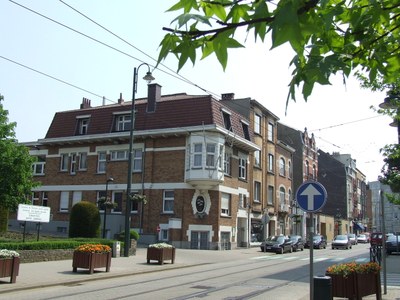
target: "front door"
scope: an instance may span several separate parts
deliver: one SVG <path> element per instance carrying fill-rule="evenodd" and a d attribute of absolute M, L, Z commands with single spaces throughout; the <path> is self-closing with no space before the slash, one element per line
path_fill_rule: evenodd
<path fill-rule="evenodd" d="M 191 234 L 191 244 L 190 242 L 191 247 L 189 248 L 193 249 L 196 249 L 209 250 L 209 232 L 197 231 L 192 231 Z"/>

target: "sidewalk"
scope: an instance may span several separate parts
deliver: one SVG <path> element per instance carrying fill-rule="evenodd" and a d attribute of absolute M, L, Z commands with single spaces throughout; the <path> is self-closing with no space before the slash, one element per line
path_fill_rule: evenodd
<path fill-rule="evenodd" d="M 176 249 L 176 258 L 174 264 L 167 260 L 162 266 L 153 260 L 151 264 L 147 264 L 146 256 L 147 248 L 138 248 L 135 256 L 125 257 L 117 257 L 112 259 L 111 268 L 111 272 L 105 272 L 105 268 L 102 268 L 90 275 L 85 269 L 78 269 L 77 273 L 72 272 L 72 259 L 68 260 L 28 263 L 20 264 L 19 276 L 14 284 L 9 284 L 9 277 L 0 278 L 0 300 L 7 296 L 8 292 L 59 285 L 59 284 L 68 285 L 76 284 L 83 281 L 89 281 L 153 272 L 157 272 L 170 269 L 184 268 L 192 266 L 232 260 L 234 255 L 240 258 L 253 257 L 259 255 L 258 248 L 252 248 L 248 249 L 244 248 L 225 251 L 198 250 L 182 249 Z M 400 274 L 400 255 L 392 255 L 387 258 L 387 273 L 393 273 Z M 382 300 L 395 300 L 400 299 L 400 286 L 388 286 L 387 294 L 382 296 Z M 375 295 L 371 295 L 362 299 L 375 299 Z M 310 299 L 309 297 L 302 298 L 302 300 Z M 196 255 L 193 255 L 193 251 L 196 251 Z M 382 293 L 385 292 L 382 285 Z"/>

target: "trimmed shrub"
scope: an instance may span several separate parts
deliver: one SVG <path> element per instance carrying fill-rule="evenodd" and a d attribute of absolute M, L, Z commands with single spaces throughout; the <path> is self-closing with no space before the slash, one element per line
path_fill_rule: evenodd
<path fill-rule="evenodd" d="M 136 231 L 132 229 L 130 231 L 130 239 L 134 239 L 134 240 L 138 241 L 138 240 L 140 237 L 139 233 Z M 125 232 L 121 232 L 120 234 L 119 232 L 119 238 L 117 238 L 121 241 L 124 241 L 125 236 Z"/>
<path fill-rule="evenodd" d="M 71 210 L 70 216 L 69 229 L 69 237 L 72 238 L 79 237 L 90 238 L 94 238 L 99 237 L 100 233 L 100 225 L 101 221 L 99 212 L 98 208 L 94 203 L 87 201 L 80 201 L 73 206 Z"/>

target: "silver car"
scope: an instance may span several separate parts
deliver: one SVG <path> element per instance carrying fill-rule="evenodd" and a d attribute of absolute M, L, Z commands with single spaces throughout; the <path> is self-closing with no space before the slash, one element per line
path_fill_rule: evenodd
<path fill-rule="evenodd" d="M 352 248 L 352 244 L 348 236 L 349 235 L 337 235 L 334 239 L 331 244 L 332 249 L 350 249 Z"/>

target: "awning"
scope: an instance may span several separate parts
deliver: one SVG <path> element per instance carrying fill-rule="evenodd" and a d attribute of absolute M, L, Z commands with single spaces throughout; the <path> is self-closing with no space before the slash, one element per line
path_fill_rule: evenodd
<path fill-rule="evenodd" d="M 364 231 L 365 229 L 365 228 L 361 223 L 353 222 L 353 225 L 355 230 Z"/>

